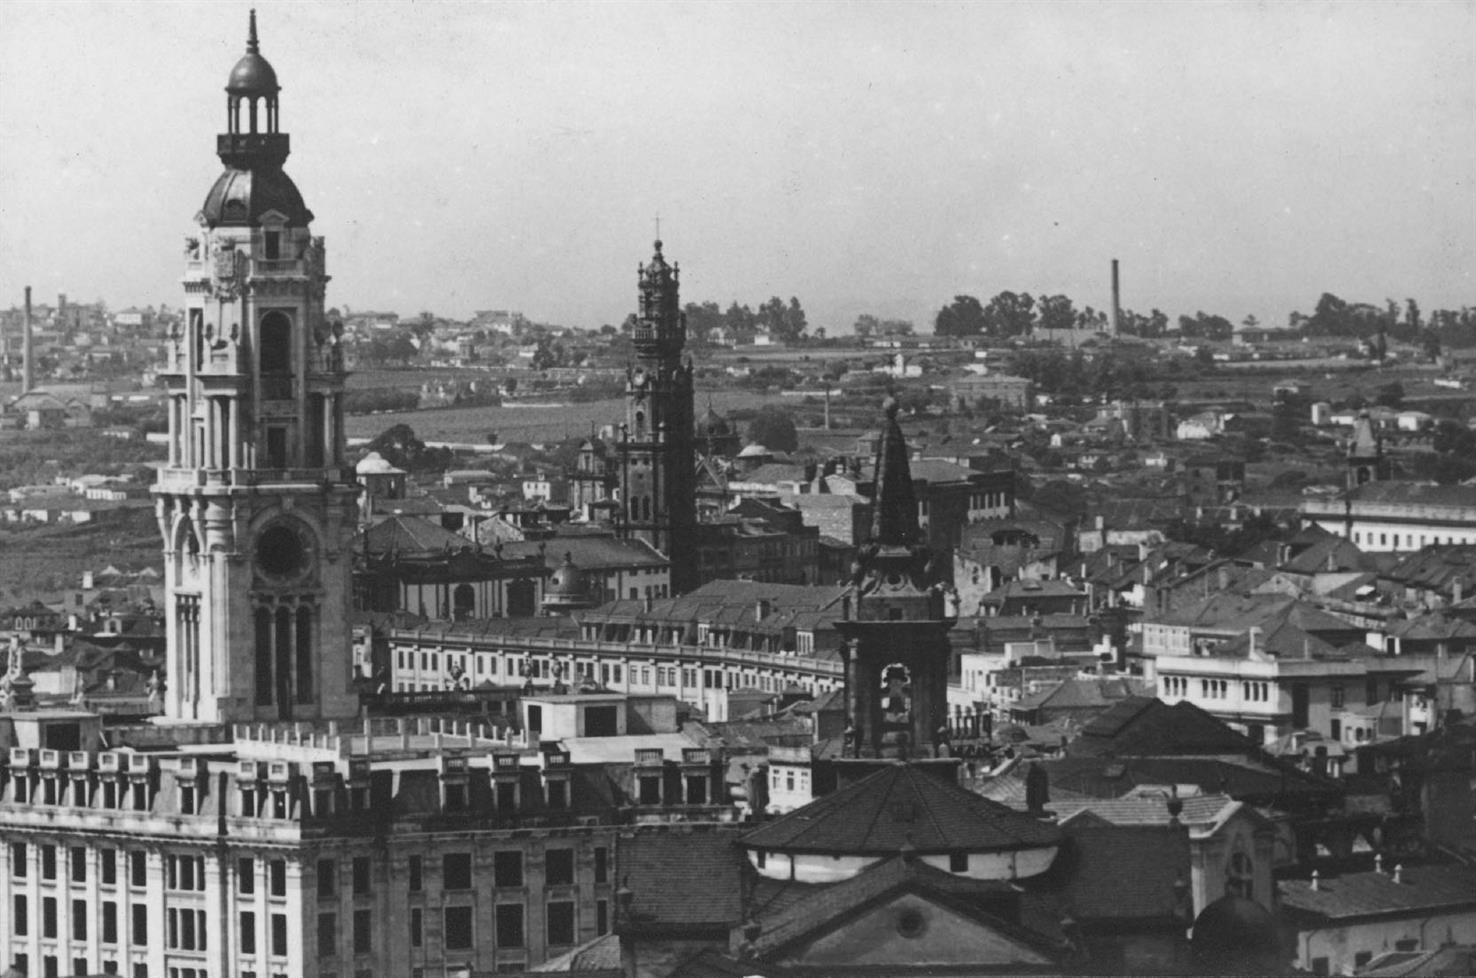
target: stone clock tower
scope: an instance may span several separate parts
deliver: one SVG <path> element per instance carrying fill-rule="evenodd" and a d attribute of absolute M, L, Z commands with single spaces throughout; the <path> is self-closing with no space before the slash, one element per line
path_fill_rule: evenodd
<path fill-rule="evenodd" d="M 206 723 L 302 720 L 353 717 L 358 705 L 350 685 L 351 538 L 355 528 L 356 488 L 344 463 L 342 325 L 325 321 L 324 241 L 310 234 L 311 211 L 282 167 L 289 153 L 289 136 L 280 130 L 279 81 L 259 49 L 253 10 L 245 55 L 234 65 L 227 82 L 227 130 L 216 137 L 224 170 L 211 188 L 185 245 L 185 322 L 167 344 L 169 458 L 153 490 L 165 554 L 168 645 L 165 709 L 167 720 Z"/>
<path fill-rule="evenodd" d="M 665 261 L 659 239 L 651 261 L 638 269 L 640 306 L 633 339 L 637 359 L 628 372 L 627 415 L 617 446 L 619 497 L 615 523 L 621 536 L 644 540 L 669 558 L 671 590 L 678 595 L 697 587 L 694 405 L 692 363 L 683 357 L 687 327 L 679 303 L 679 269 Z"/>

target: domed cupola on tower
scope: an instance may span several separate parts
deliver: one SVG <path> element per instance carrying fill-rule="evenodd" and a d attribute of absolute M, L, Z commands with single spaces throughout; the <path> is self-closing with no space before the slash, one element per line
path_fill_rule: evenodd
<path fill-rule="evenodd" d="M 288 137 L 279 131 L 277 75 L 260 53 L 253 11 L 246 53 L 230 71 L 227 87 L 228 126 L 217 138 L 217 153 L 225 167 L 184 239 L 184 320 L 170 331 L 160 372 L 166 388 L 168 458 L 153 489 L 165 552 L 168 653 L 164 710 L 167 720 L 200 723 L 317 720 L 355 715 L 359 704 L 349 681 L 350 542 L 358 519 L 358 484 L 345 462 L 343 329 L 325 313 L 326 253 L 324 238 L 311 235 L 311 214 L 281 167 L 288 154 Z"/>
<path fill-rule="evenodd" d="M 271 64 L 260 54 L 254 9 L 251 13 L 246 54 L 241 57 L 231 71 L 227 83 L 227 131 L 217 136 L 217 153 L 226 167 L 208 193 L 199 220 L 207 227 L 233 226 L 258 227 L 266 215 L 285 225 L 306 226 L 313 216 L 295 185 L 282 169 L 290 150 L 289 136 L 280 130 L 279 93 L 281 88 Z"/>

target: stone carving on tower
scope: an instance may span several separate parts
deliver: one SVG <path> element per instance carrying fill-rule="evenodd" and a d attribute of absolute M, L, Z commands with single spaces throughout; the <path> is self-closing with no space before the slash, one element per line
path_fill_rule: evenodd
<path fill-rule="evenodd" d="M 691 360 L 683 356 L 687 328 L 679 303 L 679 268 L 666 262 L 659 239 L 650 262 L 638 268 L 640 308 L 634 334 L 636 361 L 628 369 L 626 422 L 620 428 L 616 448 L 618 495 L 614 521 L 620 536 L 644 540 L 669 558 L 672 593 L 691 591 L 698 585 L 696 553 L 691 543 L 696 525 L 693 371 Z"/>
<path fill-rule="evenodd" d="M 216 150 L 224 166 L 185 241 L 185 328 L 170 335 L 163 372 L 168 392 L 168 461 L 153 490 L 166 561 L 168 660 L 163 696 L 166 721 L 207 723 L 302 720 L 354 716 L 358 703 L 350 685 L 350 542 L 355 526 L 357 488 L 344 462 L 343 391 L 346 377 L 336 343 L 342 327 L 325 321 L 323 239 L 310 236 L 311 212 L 282 168 L 289 152 L 289 136 L 279 130 L 279 83 L 260 50 L 252 11 L 246 52 L 231 71 L 226 88 L 228 131 L 217 136 Z"/>
<path fill-rule="evenodd" d="M 947 633 L 954 623 L 947 606 L 940 561 L 923 542 L 905 442 L 897 420 L 897 402 L 889 397 L 884 404 L 885 418 L 875 454 L 872 534 L 853 565 L 854 611 L 836 625 L 845 641 L 842 652 L 845 668 L 847 721 L 845 757 L 900 759 L 938 757 L 947 737 L 947 686 L 951 651 Z"/>

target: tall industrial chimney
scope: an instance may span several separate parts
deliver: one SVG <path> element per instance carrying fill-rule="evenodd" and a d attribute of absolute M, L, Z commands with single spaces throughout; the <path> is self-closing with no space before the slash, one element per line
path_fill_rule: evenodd
<path fill-rule="evenodd" d="M 1111 317 L 1111 332 L 1115 336 L 1120 334 L 1120 324 L 1121 310 L 1119 276 L 1119 265 L 1118 260 L 1114 258 L 1111 262 L 1111 286 L 1112 294 Z"/>
<path fill-rule="evenodd" d="M 30 286 L 25 286 L 24 326 L 22 351 L 23 359 L 23 394 L 31 391 L 34 385 L 32 300 L 31 296 L 32 290 Z"/>

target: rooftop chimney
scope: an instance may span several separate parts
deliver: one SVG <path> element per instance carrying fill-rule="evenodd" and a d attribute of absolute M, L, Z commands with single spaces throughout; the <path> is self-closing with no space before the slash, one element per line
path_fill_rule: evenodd
<path fill-rule="evenodd" d="M 1113 335 L 1118 335 L 1120 331 L 1120 317 L 1121 307 L 1120 300 L 1119 267 L 1118 260 L 1114 258 L 1111 262 L 1111 287 L 1112 293 L 1111 316 L 1111 328 Z"/>
<path fill-rule="evenodd" d="M 31 286 L 26 286 L 24 292 L 24 325 L 22 353 L 23 357 L 23 393 L 29 393 L 34 387 L 33 342 L 32 331 L 33 333 L 31 290 Z"/>

